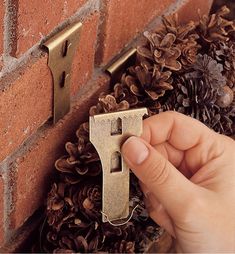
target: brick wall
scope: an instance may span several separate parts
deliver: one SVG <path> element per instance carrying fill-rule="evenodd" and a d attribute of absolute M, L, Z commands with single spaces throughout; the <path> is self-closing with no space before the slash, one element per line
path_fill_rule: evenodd
<path fill-rule="evenodd" d="M 196 19 L 199 7 L 202 13 L 208 13 L 212 0 L 122 0 L 30 0 L 3 0 L 0 6 L 0 246 L 2 250 L 10 252 L 15 250 L 25 240 L 22 232 L 26 225 L 37 225 L 34 223 L 30 224 L 31 217 L 42 204 L 50 185 L 50 180 L 53 175 L 54 162 L 64 151 L 64 143 L 72 139 L 77 127 L 87 116 L 89 106 L 93 105 L 99 93 L 109 87 L 109 78 L 101 69 L 121 52 L 141 40 L 141 33 L 146 29 L 154 28 L 159 22 L 160 15 L 178 12 L 182 23 L 192 18 Z M 40 45 L 63 27 L 77 21 L 81 21 L 83 25 L 80 39 L 73 63 L 71 85 L 72 108 L 69 114 L 53 126 L 51 122 L 53 103 L 53 86 L 51 74 L 47 64 L 48 56 Z M 11 244 L 12 239 L 17 239 Z"/>

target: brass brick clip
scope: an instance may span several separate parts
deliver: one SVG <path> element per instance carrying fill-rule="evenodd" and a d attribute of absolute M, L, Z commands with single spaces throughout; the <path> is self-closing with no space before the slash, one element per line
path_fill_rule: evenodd
<path fill-rule="evenodd" d="M 131 48 L 127 51 L 120 57 L 114 62 L 106 68 L 106 70 L 111 76 L 111 82 L 114 83 L 115 83 L 119 81 L 124 70 L 127 68 L 134 62 L 136 54 L 136 48 Z"/>
<path fill-rule="evenodd" d="M 70 111 L 70 89 L 71 71 L 72 63 L 75 51 L 78 45 L 82 24 L 80 23 L 73 24 L 67 27 L 43 44 L 47 48 L 49 52 L 48 66 L 49 66 L 53 76 L 54 89 L 53 114 L 53 122 L 55 123 Z"/>
<path fill-rule="evenodd" d="M 127 138 L 133 135 L 140 136 L 142 132 L 142 124 L 143 116 L 148 113 L 146 108 L 141 108 L 139 109 L 134 109 L 130 110 L 91 116 L 89 120 L 90 140 L 95 147 L 100 157 L 102 166 L 103 174 L 102 206 L 102 218 L 103 222 L 117 220 L 127 218 L 129 214 L 129 191 L 130 185 L 129 170 L 120 153 L 120 148 Z"/>

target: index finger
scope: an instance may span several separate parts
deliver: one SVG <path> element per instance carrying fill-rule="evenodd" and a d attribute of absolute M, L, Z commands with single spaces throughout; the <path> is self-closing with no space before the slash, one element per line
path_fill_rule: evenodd
<path fill-rule="evenodd" d="M 177 149 L 183 151 L 185 151 L 196 146 L 204 141 L 209 141 L 213 142 L 216 134 L 202 123 L 192 118 L 176 112 L 168 111 L 169 112 L 164 112 L 146 119 L 144 122 L 143 133 L 141 137 L 153 146 L 162 143 L 167 142 Z"/>

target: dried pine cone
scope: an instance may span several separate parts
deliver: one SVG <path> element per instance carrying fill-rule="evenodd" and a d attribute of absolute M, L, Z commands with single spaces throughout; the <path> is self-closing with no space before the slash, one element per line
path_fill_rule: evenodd
<path fill-rule="evenodd" d="M 47 207 L 47 222 L 50 227 L 47 234 L 47 240 L 52 246 L 51 248 L 61 252 L 64 249 L 76 252 L 90 252 L 97 251 L 98 245 L 101 244 L 101 232 L 97 229 L 100 227 L 101 215 L 100 211 L 101 207 L 101 185 L 94 184 L 90 181 L 86 181 L 81 184 L 76 185 L 60 184 L 57 187 L 55 183 L 52 189 L 48 196 Z"/>
<path fill-rule="evenodd" d="M 49 244 L 50 243 L 51 244 L 51 248 L 53 251 L 53 253 L 83 253 L 98 252 L 98 250 L 101 246 L 97 245 L 100 241 L 99 236 L 100 238 L 100 234 L 95 230 L 97 229 L 95 225 L 96 224 L 91 224 L 86 228 L 84 228 L 80 230 L 77 228 L 76 232 L 71 230 L 72 229 L 62 229 L 59 234 L 56 234 L 51 231 L 47 234 L 47 239 Z M 79 231 L 81 232 L 82 231 L 85 236 L 86 237 L 84 237 L 79 234 Z M 42 250 L 45 251 L 45 248 Z"/>
<path fill-rule="evenodd" d="M 147 43 L 148 42 L 145 46 L 141 46 L 137 48 L 137 51 L 138 55 L 145 59 L 153 64 L 155 63 L 161 67 L 162 68 L 167 68 L 171 70 L 177 71 L 181 69 L 181 65 L 179 61 L 177 60 L 181 54 L 181 52 L 180 48 L 174 45 L 175 39 L 176 41 L 176 37 L 174 34 L 170 33 L 166 34 L 163 38 L 159 34 L 155 33 L 145 32 L 144 35 L 147 39 Z"/>
<path fill-rule="evenodd" d="M 124 240 L 122 240 L 119 242 L 114 243 L 114 246 L 112 250 L 108 252 L 113 253 L 135 253 L 135 242 L 130 241 L 128 242 Z"/>
<path fill-rule="evenodd" d="M 229 39 L 230 34 L 235 31 L 235 26 L 233 21 L 230 21 L 224 18 L 225 15 L 229 13 L 229 9 L 225 6 L 223 6 L 218 12 L 209 16 L 204 15 L 204 16 L 200 18 L 198 29 L 198 33 L 203 39 L 206 43 L 210 43 L 214 41 L 228 41 Z"/>
<path fill-rule="evenodd" d="M 224 68 L 223 71 L 224 76 L 227 78 L 227 82 L 226 83 L 230 88 L 234 88 L 235 86 L 235 46 L 234 42 L 230 41 L 226 42 L 221 41 L 223 42 L 220 42 L 212 43 L 210 46 L 209 54 L 219 63 L 223 65 Z"/>
<path fill-rule="evenodd" d="M 131 90 L 135 84 L 135 80 L 132 76 L 124 74 L 123 74 L 121 79 L 121 83 L 119 83 L 115 84 L 113 94 L 118 103 L 120 103 L 122 101 L 127 101 L 132 109 L 134 107 L 138 104 L 138 99 L 137 97 Z"/>
<path fill-rule="evenodd" d="M 198 50 L 202 47 L 197 43 L 199 36 L 195 31 L 196 26 L 195 22 L 191 21 L 185 25 L 179 24 L 178 18 L 178 14 L 174 14 L 167 17 L 163 17 L 163 26 L 155 32 L 158 34 L 162 37 L 163 37 L 170 33 L 174 35 L 175 37 L 174 45 L 181 50 L 181 54 L 178 59 L 184 69 L 188 69 L 195 61 Z"/>
<path fill-rule="evenodd" d="M 169 71 L 164 71 L 166 72 L 161 71 L 155 66 L 151 67 L 150 65 L 145 62 L 140 66 L 134 66 L 129 68 L 129 71 L 132 76 L 136 78 L 135 83 L 133 82 L 132 86 L 130 88 L 132 93 L 133 93 L 138 97 L 143 97 L 147 95 L 150 99 L 154 101 L 158 99 L 160 97 L 164 95 L 167 90 L 171 90 L 173 89 L 171 76 L 171 72 Z"/>
<path fill-rule="evenodd" d="M 226 3 L 226 6 L 229 8 L 230 12 L 224 16 L 229 20 L 233 20 L 235 16 L 235 4 L 234 0 L 214 0 L 212 7 L 212 13 L 214 13 L 219 9 Z"/>
<path fill-rule="evenodd" d="M 78 143 L 82 142 L 81 143 L 81 144 L 83 143 L 87 143 L 89 140 L 89 123 L 87 122 L 85 122 L 81 124 L 76 132 L 76 135 L 78 139 Z"/>
<path fill-rule="evenodd" d="M 234 131 L 232 125 L 233 125 L 235 108 L 232 103 L 227 108 L 222 108 L 217 105 L 217 101 L 220 95 L 218 93 L 216 89 L 214 89 L 204 81 L 199 79 L 191 79 L 181 78 L 177 84 L 177 88 L 173 91 L 171 96 L 170 96 L 162 107 L 162 111 L 170 110 L 174 110 L 197 119 L 216 131 L 228 135 L 232 135 Z"/>
<path fill-rule="evenodd" d="M 90 108 L 89 114 L 92 116 L 98 114 L 102 113 L 115 112 L 129 109 L 130 107 L 129 103 L 125 100 L 123 100 L 119 103 L 117 102 L 115 97 L 112 95 L 107 95 L 101 94 L 99 98 L 99 101 L 97 105 Z"/>
<path fill-rule="evenodd" d="M 186 24 L 179 24 L 178 15 L 177 13 L 172 14 L 174 15 L 164 16 L 163 16 L 162 20 L 163 24 L 160 28 L 155 31 L 162 36 L 162 37 L 167 34 L 170 33 L 174 34 L 176 38 L 176 42 L 178 43 L 183 42 L 187 42 L 187 41 L 192 39 L 193 38 L 197 38 L 199 37 L 195 31 L 196 25 L 194 21 L 191 21 Z"/>
<path fill-rule="evenodd" d="M 198 51 L 201 47 L 196 41 L 197 37 L 192 37 L 191 35 L 191 38 L 189 38 L 184 42 L 180 44 L 179 45 L 179 46 L 181 50 L 181 55 L 179 59 L 180 63 L 181 62 L 183 69 L 188 69 L 196 62 Z"/>
<path fill-rule="evenodd" d="M 69 154 L 62 157 L 56 161 L 55 166 L 58 171 L 62 173 L 61 176 L 65 182 L 72 184 L 79 182 L 81 180 L 81 176 L 87 175 L 91 176 L 95 176 L 101 174 L 101 166 L 99 157 L 94 147 L 90 142 L 86 143 L 85 142 L 74 144 L 68 141 L 65 146 L 68 153 Z"/>
<path fill-rule="evenodd" d="M 234 23 L 226 20 L 224 16 L 227 12 L 227 8 L 222 8 L 220 12 L 207 18 L 203 17 L 198 25 L 191 21 L 185 25 L 179 25 L 176 15 L 163 18 L 163 26 L 155 32 L 146 32 L 145 36 L 147 40 L 146 45 L 138 47 L 136 63 L 125 72 L 110 94 L 100 94 L 98 103 L 90 109 L 90 115 L 129 109 L 137 107 L 147 107 L 150 116 L 160 111 L 175 110 L 197 119 L 216 131 L 230 136 L 235 134 L 234 67 L 234 43 L 231 35 L 234 30 Z M 144 204 L 144 198 L 136 177 L 131 173 L 130 200 L 130 211 L 134 208 L 132 220 L 122 226 L 115 227 L 108 223 L 102 223 L 101 206 L 101 196 L 102 182 L 100 161 L 97 153 L 89 141 L 89 128 L 88 123 L 83 123 L 76 132 L 77 141 L 66 143 L 67 154 L 56 161 L 56 167 L 59 174 L 59 180 L 53 184 L 47 199 L 46 219 L 40 235 L 43 239 L 41 252 L 68 253 L 99 252 L 119 252 L 132 253 L 147 252 L 151 244 L 161 236 L 162 230 L 150 219 Z"/>
<path fill-rule="evenodd" d="M 47 221 L 49 225 L 53 225 L 57 232 L 60 229 L 63 222 L 62 222 L 65 216 L 65 211 L 64 206 L 65 208 L 66 204 L 64 200 L 65 184 L 63 183 L 57 183 L 59 184 L 54 183 L 51 190 L 48 195 L 47 204 L 48 219 Z"/>
<path fill-rule="evenodd" d="M 226 79 L 222 74 L 223 69 L 223 65 L 217 63 L 217 61 L 213 59 L 209 56 L 206 54 L 203 55 L 199 54 L 197 56 L 197 60 L 193 66 L 192 67 L 194 71 L 185 75 L 188 78 L 205 80 L 206 83 L 210 86 L 212 90 L 216 90 L 220 93 L 220 89 L 226 84 Z"/>

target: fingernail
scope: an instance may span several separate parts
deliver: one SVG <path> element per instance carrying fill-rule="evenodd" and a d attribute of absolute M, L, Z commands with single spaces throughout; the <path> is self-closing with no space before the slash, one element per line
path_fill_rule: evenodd
<path fill-rule="evenodd" d="M 147 158 L 149 154 L 149 150 L 141 139 L 136 137 L 131 137 L 123 144 L 122 149 L 122 153 L 125 159 L 130 163 L 138 165 L 144 162 Z"/>

